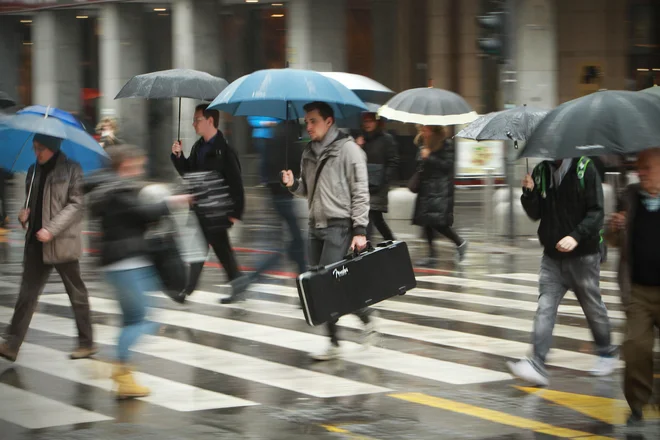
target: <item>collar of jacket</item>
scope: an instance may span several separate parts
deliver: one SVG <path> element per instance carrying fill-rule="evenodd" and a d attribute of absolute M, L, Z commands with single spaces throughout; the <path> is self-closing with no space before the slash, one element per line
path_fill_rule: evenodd
<path fill-rule="evenodd" d="M 372 141 L 384 135 L 384 131 L 379 128 L 378 128 L 372 132 L 364 132 L 364 137 L 366 141 Z"/>
<path fill-rule="evenodd" d="M 347 142 L 354 139 L 352 137 L 342 132 L 334 125 L 326 135 L 321 143 L 323 146 L 323 150 L 319 158 L 315 155 L 313 147 L 314 142 L 310 142 L 305 149 L 303 153 L 303 158 L 314 160 L 321 160 L 329 156 L 337 156 L 340 148 Z M 327 139 L 332 139 L 332 141 L 326 143 Z"/>

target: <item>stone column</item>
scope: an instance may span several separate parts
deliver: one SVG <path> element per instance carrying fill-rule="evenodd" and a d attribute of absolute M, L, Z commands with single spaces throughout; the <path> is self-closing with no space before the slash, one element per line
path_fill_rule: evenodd
<path fill-rule="evenodd" d="M 515 48 L 517 79 L 515 95 L 515 103 L 519 105 L 526 104 L 532 106 L 549 109 L 555 108 L 557 101 L 558 67 L 556 21 L 556 9 L 555 2 L 551 0 L 517 0 L 515 23 Z"/>
<path fill-rule="evenodd" d="M 396 33 L 392 30 L 396 28 L 397 18 L 397 0 L 372 0 L 372 27 L 374 47 L 373 62 L 373 79 L 396 91 L 397 87 L 394 71 L 394 67 L 397 61 L 393 49 L 396 45 Z"/>
<path fill-rule="evenodd" d="M 20 104 L 19 87 L 20 55 L 22 42 L 20 37 L 19 26 L 24 26 L 24 24 L 20 24 L 18 18 L 14 16 L 0 16 L 0 61 L 0 90 L 7 93 Z"/>
<path fill-rule="evenodd" d="M 116 100 L 114 98 L 126 82 L 136 75 L 146 73 L 146 60 L 144 22 L 142 5 L 113 3 L 102 6 L 99 41 L 100 47 L 100 86 L 102 94 L 101 116 L 112 116 L 117 119 L 119 126 L 119 135 L 124 141 L 148 149 L 147 101 L 141 98 L 127 98 Z"/>
<path fill-rule="evenodd" d="M 344 71 L 347 65 L 346 36 L 346 0 L 292 0 L 287 3 L 287 48 L 290 67 L 323 71 Z"/>
<path fill-rule="evenodd" d="M 222 62 L 220 26 L 221 22 L 217 2 L 210 0 L 175 0 L 172 4 L 173 48 L 173 67 L 200 70 L 215 76 L 222 77 Z M 184 153 L 188 154 L 197 137 L 191 124 L 195 107 L 200 101 L 183 98 L 181 102 L 181 139 L 184 149 Z M 179 101 L 173 101 L 175 125 L 172 138 L 176 138 L 179 113 Z"/>
<path fill-rule="evenodd" d="M 73 10 L 51 10 L 37 13 L 33 19 L 32 37 L 33 45 L 33 73 L 34 103 L 55 106 L 64 110 L 76 113 L 80 112 L 82 106 L 81 89 L 82 82 L 81 55 L 81 28 Z"/>
<path fill-rule="evenodd" d="M 445 89 L 451 89 L 451 68 L 452 62 L 451 45 L 452 37 L 450 33 L 451 8 L 450 4 L 451 0 L 429 0 L 428 4 L 429 10 L 428 16 L 429 26 L 429 49 L 428 54 L 429 72 L 429 76 L 433 83 L 434 87 Z"/>

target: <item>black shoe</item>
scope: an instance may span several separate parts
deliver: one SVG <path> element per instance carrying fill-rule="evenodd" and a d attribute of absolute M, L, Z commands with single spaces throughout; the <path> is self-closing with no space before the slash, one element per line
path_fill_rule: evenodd
<path fill-rule="evenodd" d="M 232 295 L 228 297 L 222 298 L 220 301 L 221 304 L 231 304 L 239 302 L 244 302 L 246 297 L 242 294 L 235 294 L 237 295 Z"/>
<path fill-rule="evenodd" d="M 642 413 L 637 411 L 633 411 L 628 418 L 627 421 L 626 425 L 629 427 L 638 427 L 643 425 L 643 417 Z"/>
<path fill-rule="evenodd" d="M 415 265 L 419 267 L 433 268 L 436 264 L 436 258 L 434 257 L 429 257 L 424 259 L 423 259 L 416 262 Z"/>
<path fill-rule="evenodd" d="M 468 246 L 468 241 L 464 240 L 461 245 L 457 246 L 458 258 L 459 262 L 460 262 L 464 261 Z"/>

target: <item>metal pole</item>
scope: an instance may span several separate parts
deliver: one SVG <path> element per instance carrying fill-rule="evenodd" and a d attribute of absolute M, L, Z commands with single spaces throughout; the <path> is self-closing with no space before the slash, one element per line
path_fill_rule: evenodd
<path fill-rule="evenodd" d="M 493 168 L 487 168 L 486 170 L 483 207 L 484 231 L 486 242 L 491 238 L 491 225 L 494 218 L 493 211 L 494 203 L 493 199 L 494 195 L 494 187 Z"/>
<path fill-rule="evenodd" d="M 514 86 L 516 82 L 515 49 L 515 32 L 516 28 L 515 24 L 514 7 L 514 0 L 506 0 L 505 4 L 506 26 L 506 62 L 500 66 L 500 75 L 502 91 L 502 96 L 505 108 L 513 104 L 515 99 Z M 512 141 L 506 141 L 507 178 L 509 189 L 509 237 L 512 242 L 515 240 L 516 234 L 514 201 L 515 167 L 516 153 L 514 150 Z"/>

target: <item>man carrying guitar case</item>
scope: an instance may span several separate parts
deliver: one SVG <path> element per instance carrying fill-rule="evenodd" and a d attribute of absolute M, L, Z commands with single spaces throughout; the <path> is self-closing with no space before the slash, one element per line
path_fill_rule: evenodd
<path fill-rule="evenodd" d="M 335 124 L 333 109 L 327 103 L 313 102 L 304 106 L 306 127 L 311 141 L 304 149 L 301 161 L 301 178 L 296 180 L 291 170 L 282 171 L 282 183 L 295 195 L 308 198 L 310 237 L 309 261 L 311 266 L 325 266 L 342 260 L 349 251 L 359 251 L 366 247 L 366 230 L 369 220 L 369 198 L 368 179 L 365 154 L 350 136 L 341 133 Z M 340 355 L 337 331 L 337 318 L 326 321 L 331 343 L 328 348 L 318 353 L 311 354 L 312 358 L 319 361 L 335 359 Z M 374 342 L 376 332 L 370 309 L 363 308 L 353 311 L 365 325 L 365 344 L 369 345 Z"/>

